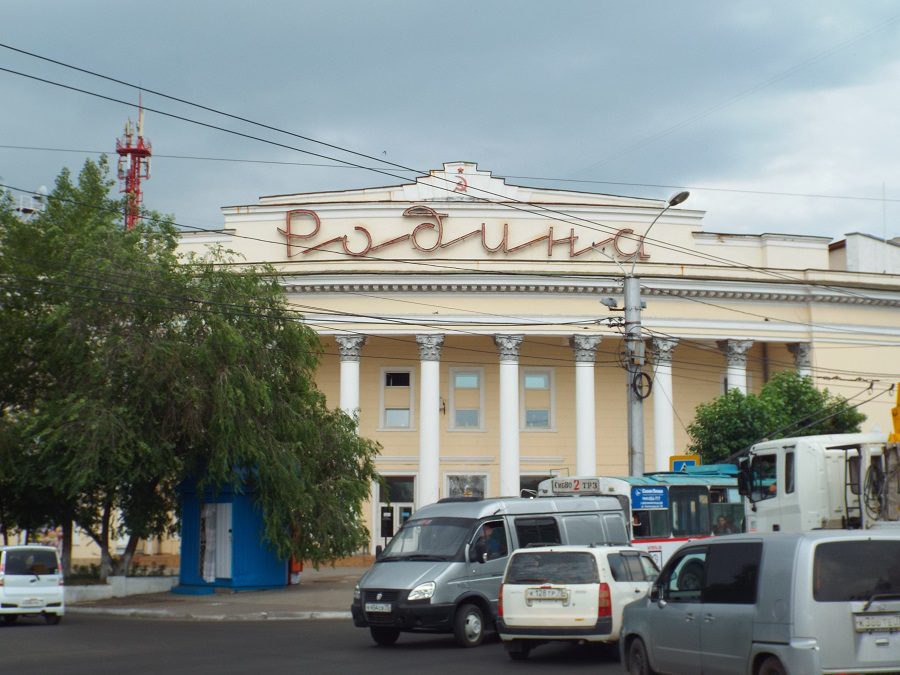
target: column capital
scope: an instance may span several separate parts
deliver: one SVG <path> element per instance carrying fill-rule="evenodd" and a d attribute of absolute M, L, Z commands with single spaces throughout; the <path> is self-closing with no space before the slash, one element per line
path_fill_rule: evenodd
<path fill-rule="evenodd" d="M 519 349 L 525 335 L 494 335 L 494 342 L 498 349 L 500 362 L 507 361 L 518 361 Z"/>
<path fill-rule="evenodd" d="M 340 360 L 345 361 L 358 362 L 360 358 L 360 353 L 367 340 L 367 336 L 363 335 L 336 335 L 335 339 L 337 343 L 340 354 Z"/>
<path fill-rule="evenodd" d="M 731 339 L 716 342 L 718 346 L 725 354 L 728 366 L 746 367 L 747 353 L 754 342 L 750 340 L 741 340 Z"/>
<path fill-rule="evenodd" d="M 811 344 L 807 343 L 787 343 L 787 348 L 792 355 L 793 353 L 795 366 L 799 370 L 809 370 L 811 367 Z"/>
<path fill-rule="evenodd" d="M 667 338 L 655 337 L 651 339 L 651 351 L 654 359 L 657 364 L 664 364 L 671 365 L 673 358 L 673 352 L 679 341 L 677 338 Z"/>
<path fill-rule="evenodd" d="M 441 350 L 445 336 L 442 334 L 421 334 L 416 336 L 416 340 L 419 346 L 419 355 L 421 361 L 439 361 Z"/>
<path fill-rule="evenodd" d="M 575 353 L 576 362 L 585 362 L 592 363 L 595 361 L 596 351 L 603 337 L 599 335 L 593 335 L 575 334 L 570 337 L 569 343 Z"/>

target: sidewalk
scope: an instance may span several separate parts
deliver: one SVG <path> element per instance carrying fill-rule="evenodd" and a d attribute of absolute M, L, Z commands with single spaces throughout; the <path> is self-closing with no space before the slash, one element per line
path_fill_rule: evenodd
<path fill-rule="evenodd" d="M 180 595 L 168 592 L 124 597 L 66 605 L 66 614 L 93 614 L 145 618 L 215 621 L 230 620 L 240 621 L 261 620 L 342 619 L 351 619 L 350 608 L 354 586 L 367 567 L 322 567 L 319 571 L 308 568 L 302 574 L 301 583 L 281 589 L 264 591 L 224 592 L 201 596 Z"/>

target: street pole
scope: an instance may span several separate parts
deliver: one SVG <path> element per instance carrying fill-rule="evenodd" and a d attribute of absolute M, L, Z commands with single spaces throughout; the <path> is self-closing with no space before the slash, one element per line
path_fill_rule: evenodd
<path fill-rule="evenodd" d="M 640 394 L 641 376 L 644 363 L 644 345 L 641 333 L 641 296 L 639 279 L 632 274 L 627 274 L 624 279 L 624 319 L 628 407 L 628 428 L 629 476 L 642 476 L 644 467 L 644 430 L 643 399 Z"/>
<path fill-rule="evenodd" d="M 628 412 L 628 432 L 629 476 L 643 476 L 645 463 L 644 452 L 644 425 L 643 400 L 649 393 L 649 385 L 644 392 L 644 380 L 643 369 L 645 358 L 645 348 L 642 335 L 642 321 L 641 314 L 643 303 L 641 296 L 640 281 L 634 274 L 636 263 L 644 242 L 653 226 L 668 209 L 685 201 L 690 192 L 682 191 L 671 197 L 664 207 L 654 219 L 641 239 L 633 261 L 631 272 L 624 274 L 623 287 L 624 318 Z"/>

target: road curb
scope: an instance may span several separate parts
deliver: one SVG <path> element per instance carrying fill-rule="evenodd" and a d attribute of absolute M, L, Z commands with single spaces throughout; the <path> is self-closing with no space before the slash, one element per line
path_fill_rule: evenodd
<path fill-rule="evenodd" d="M 286 621 L 309 620 L 347 620 L 352 619 L 352 614 L 347 611 L 318 611 L 284 612 L 271 611 L 255 612 L 240 614 L 199 614 L 188 611 L 182 612 L 167 609 L 161 610 L 134 608 L 71 607 L 66 607 L 66 614 L 102 615 L 135 618 L 203 621 Z"/>

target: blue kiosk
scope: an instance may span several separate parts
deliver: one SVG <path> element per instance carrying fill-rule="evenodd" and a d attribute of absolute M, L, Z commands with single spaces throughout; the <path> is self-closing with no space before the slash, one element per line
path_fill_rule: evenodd
<path fill-rule="evenodd" d="M 271 589 L 287 586 L 289 579 L 288 560 L 277 556 L 263 538 L 263 522 L 261 512 L 253 502 L 252 494 L 235 492 L 230 486 L 198 492 L 195 480 L 181 485 L 181 547 L 179 584 L 171 590 L 175 593 L 196 595 L 211 594 L 218 589 L 230 589 L 234 591 Z"/>

